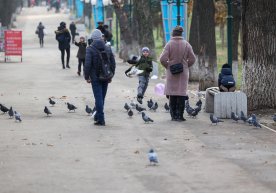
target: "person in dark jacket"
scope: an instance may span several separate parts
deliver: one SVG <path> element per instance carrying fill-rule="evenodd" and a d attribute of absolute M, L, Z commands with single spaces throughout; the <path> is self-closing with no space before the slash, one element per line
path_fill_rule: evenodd
<path fill-rule="evenodd" d="M 112 81 L 100 81 L 98 77 L 99 76 L 98 71 L 98 67 L 102 64 L 100 55 L 99 51 L 104 51 L 106 52 L 110 62 L 111 66 L 111 71 L 115 74 L 116 63 L 115 62 L 114 56 L 110 47 L 106 46 L 104 40 L 103 40 L 101 31 L 97 29 L 96 29 L 92 31 L 91 38 L 93 41 L 91 45 L 86 49 L 86 53 L 84 69 L 84 77 L 87 82 L 92 84 L 92 88 L 95 100 L 96 112 L 96 114 L 94 118 L 95 122 L 94 124 L 98 126 L 105 126 L 104 106 L 105 102 L 105 97 L 107 92 L 108 84 Z"/>
<path fill-rule="evenodd" d="M 105 23 L 101 22 L 98 22 L 98 26 L 97 29 L 98 29 L 102 32 L 104 39 L 105 42 L 110 42 L 112 38 L 111 36 L 112 34 L 110 36 L 110 33 L 105 26 L 108 26 L 103 24 Z"/>
<path fill-rule="evenodd" d="M 74 43 L 76 34 L 76 29 L 77 29 L 75 24 L 72 20 L 72 22 L 69 27 L 71 33 L 72 39 L 72 43 Z"/>
<path fill-rule="evenodd" d="M 218 86 L 221 92 L 234 92 L 236 88 L 235 85 L 235 81 L 232 72 L 231 68 L 228 64 L 224 64 L 222 67 L 221 72 L 219 75 L 218 82 Z"/>
<path fill-rule="evenodd" d="M 105 30 L 105 34 L 104 35 L 107 42 L 111 42 L 113 37 L 113 34 L 111 32 L 110 30 L 109 32 L 108 25 L 104 25 Z"/>
<path fill-rule="evenodd" d="M 65 68 L 64 60 L 65 54 L 65 50 L 67 55 L 66 66 L 68 68 L 70 68 L 69 64 L 70 56 L 70 47 L 71 37 L 69 31 L 66 27 L 66 23 L 65 22 L 61 22 L 59 28 L 58 26 L 58 30 L 55 31 L 56 35 L 56 40 L 57 40 L 59 44 L 59 48 L 61 52 L 61 56 L 62 66 L 64 70 Z"/>
<path fill-rule="evenodd" d="M 37 26 L 36 33 L 38 36 L 41 49 L 44 45 L 44 34 L 45 36 L 44 31 L 45 27 L 44 26 L 41 21 L 40 23 L 39 21 L 39 25 Z"/>
<path fill-rule="evenodd" d="M 84 37 L 80 37 L 80 42 L 75 42 L 75 45 L 79 47 L 77 55 L 78 61 L 78 71 L 77 73 L 80 77 L 81 73 L 81 69 L 82 63 L 84 66 L 85 62 L 85 58 L 87 43 L 86 44 L 85 39 Z"/>

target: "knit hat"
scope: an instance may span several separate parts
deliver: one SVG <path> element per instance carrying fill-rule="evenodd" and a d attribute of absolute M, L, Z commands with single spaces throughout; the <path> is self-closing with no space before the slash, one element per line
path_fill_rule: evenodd
<path fill-rule="evenodd" d="M 147 47 L 143 47 L 141 51 L 144 52 L 149 52 L 149 48 Z"/>
<path fill-rule="evenodd" d="M 181 34 L 184 30 L 182 26 L 177 26 L 172 30 L 174 31 L 181 32 Z"/>
<path fill-rule="evenodd" d="M 66 23 L 62 21 L 60 24 L 61 27 L 66 27 Z"/>
<path fill-rule="evenodd" d="M 91 38 L 93 40 L 101 40 L 103 35 L 101 31 L 99 29 L 95 29 L 92 31 Z"/>

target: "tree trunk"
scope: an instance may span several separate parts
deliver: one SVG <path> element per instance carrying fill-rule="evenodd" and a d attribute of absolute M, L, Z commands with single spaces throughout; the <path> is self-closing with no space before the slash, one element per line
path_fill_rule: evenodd
<path fill-rule="evenodd" d="M 243 79 L 242 90 L 247 94 L 248 100 L 248 106 L 249 110 L 252 110 L 264 108 L 276 108 L 276 85 L 275 87 L 276 79 L 276 33 L 276 0 L 253 0 L 255 1 L 247 0 L 242 0 L 242 27 L 243 41 L 242 39 L 243 47 Z"/>
<path fill-rule="evenodd" d="M 191 69 L 191 77 L 193 77 L 193 73 L 197 73 L 192 70 L 195 69 L 199 69 L 198 77 L 197 80 L 199 80 L 199 90 L 205 90 L 209 87 L 216 86 L 217 84 L 217 63 L 216 52 L 215 29 L 215 23 L 214 18 L 215 12 L 215 8 L 213 0 L 194 0 L 192 21 L 190 35 L 190 42 L 196 55 L 198 56 L 198 62 L 195 67 Z"/>
<path fill-rule="evenodd" d="M 135 19 L 137 22 L 138 28 L 137 27 L 136 31 L 138 30 L 138 42 L 140 46 L 140 48 L 145 47 L 145 46 L 150 48 L 151 52 L 151 56 L 155 59 L 156 59 L 155 46 L 154 42 L 153 29 L 153 24 L 151 19 L 148 19 L 151 17 L 150 2 L 147 0 L 134 0 L 133 2 Z"/>
<path fill-rule="evenodd" d="M 120 45 L 120 56 L 125 62 L 128 58 L 129 60 L 129 55 L 134 52 L 137 48 L 137 43 L 134 43 L 131 28 L 130 30 L 128 23 L 129 25 L 128 15 L 126 11 L 122 7 L 123 3 L 122 5 L 118 0 L 112 0 L 113 6 L 114 4 L 114 9 L 117 17 L 119 21 L 120 33 L 121 40 Z"/>

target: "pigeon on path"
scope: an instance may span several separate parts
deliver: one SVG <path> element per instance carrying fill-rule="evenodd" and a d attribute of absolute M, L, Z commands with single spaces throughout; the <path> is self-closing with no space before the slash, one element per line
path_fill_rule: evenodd
<path fill-rule="evenodd" d="M 217 123 L 222 122 L 224 122 L 212 114 L 210 114 L 210 116 L 211 124 L 215 123 L 217 126 Z"/>
<path fill-rule="evenodd" d="M 170 111 L 170 108 L 168 104 L 166 102 L 164 106 L 164 107 L 167 113 L 168 112 Z"/>
<path fill-rule="evenodd" d="M 148 102 L 147 100 L 147 105 L 149 109 L 153 109 L 152 108 L 154 104 L 153 100 L 151 98 Z"/>
<path fill-rule="evenodd" d="M 158 108 L 158 103 L 156 101 L 151 109 L 152 109 L 155 113 Z"/>
<path fill-rule="evenodd" d="M 158 162 L 158 160 L 156 152 L 152 149 L 150 149 L 148 153 L 148 158 L 150 162 L 150 166 L 151 164 L 156 165 Z"/>
<path fill-rule="evenodd" d="M 54 101 L 53 101 L 50 97 L 49 99 L 49 103 L 53 106 L 57 103 Z"/>
<path fill-rule="evenodd" d="M 249 124 L 250 125 L 254 124 L 253 123 L 253 117 L 251 115 L 247 120 L 247 121 Z"/>
<path fill-rule="evenodd" d="M 67 103 L 67 107 L 69 111 L 69 112 L 73 110 L 75 113 L 75 110 L 78 108 L 72 104 L 71 104 L 67 102 L 66 105 Z"/>
<path fill-rule="evenodd" d="M 196 106 L 202 106 L 202 102 L 200 98 L 199 101 L 196 102 Z"/>
<path fill-rule="evenodd" d="M 136 109 L 140 114 L 141 112 L 147 110 L 145 108 L 141 107 L 137 104 L 136 105 Z"/>
<path fill-rule="evenodd" d="M 9 111 L 9 109 L 3 105 L 1 103 L 0 105 L 0 109 L 3 113 L 4 114 Z"/>
<path fill-rule="evenodd" d="M 273 117 L 273 121 L 276 122 L 276 114 L 274 114 Z"/>
<path fill-rule="evenodd" d="M 128 111 L 128 116 L 131 117 L 133 116 L 133 112 L 130 108 Z"/>
<path fill-rule="evenodd" d="M 260 124 L 257 119 L 255 114 L 252 114 L 252 123 L 255 127 L 259 128 L 257 127 L 262 128 Z"/>
<path fill-rule="evenodd" d="M 246 118 L 243 111 L 241 111 L 241 115 L 240 118 L 243 122 L 244 121 L 245 124 L 247 121 L 247 116 Z"/>
<path fill-rule="evenodd" d="M 233 112 L 231 112 L 231 119 L 237 122 L 238 122 L 239 118 L 239 116 Z"/>
<path fill-rule="evenodd" d="M 50 113 L 51 114 L 52 114 L 48 108 L 46 107 L 48 106 L 45 106 L 44 111 L 44 113 L 46 113 L 48 117 Z"/>
<path fill-rule="evenodd" d="M 155 122 L 143 112 L 142 113 L 142 119 L 146 122 L 144 123 Z"/>
<path fill-rule="evenodd" d="M 15 111 L 14 110 L 15 121 L 17 121 L 22 122 L 20 113 L 19 113 Z"/>
<path fill-rule="evenodd" d="M 11 120 L 14 116 L 14 112 L 11 106 L 8 113 L 10 117 Z"/>
<path fill-rule="evenodd" d="M 132 101 L 134 100 L 131 100 L 130 105 L 132 109 L 135 109 L 136 108 L 136 104 Z"/>
<path fill-rule="evenodd" d="M 127 112 L 130 108 L 130 106 L 126 103 L 125 102 L 124 108 Z"/>
<path fill-rule="evenodd" d="M 92 112 L 92 110 L 87 104 L 85 110 L 88 115 L 90 115 Z"/>

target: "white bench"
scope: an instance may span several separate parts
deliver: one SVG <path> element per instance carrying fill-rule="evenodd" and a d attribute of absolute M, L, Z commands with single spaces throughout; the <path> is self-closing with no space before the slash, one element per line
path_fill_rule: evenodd
<path fill-rule="evenodd" d="M 247 97 L 245 93 L 239 91 L 235 92 L 220 92 L 218 88 L 219 87 L 211 87 L 206 90 L 206 94 L 205 111 L 208 113 L 214 113 L 214 115 L 220 118 L 231 118 L 231 112 L 233 112 L 239 115 L 240 117 L 240 112 L 243 111 L 246 117 L 247 115 Z"/>

